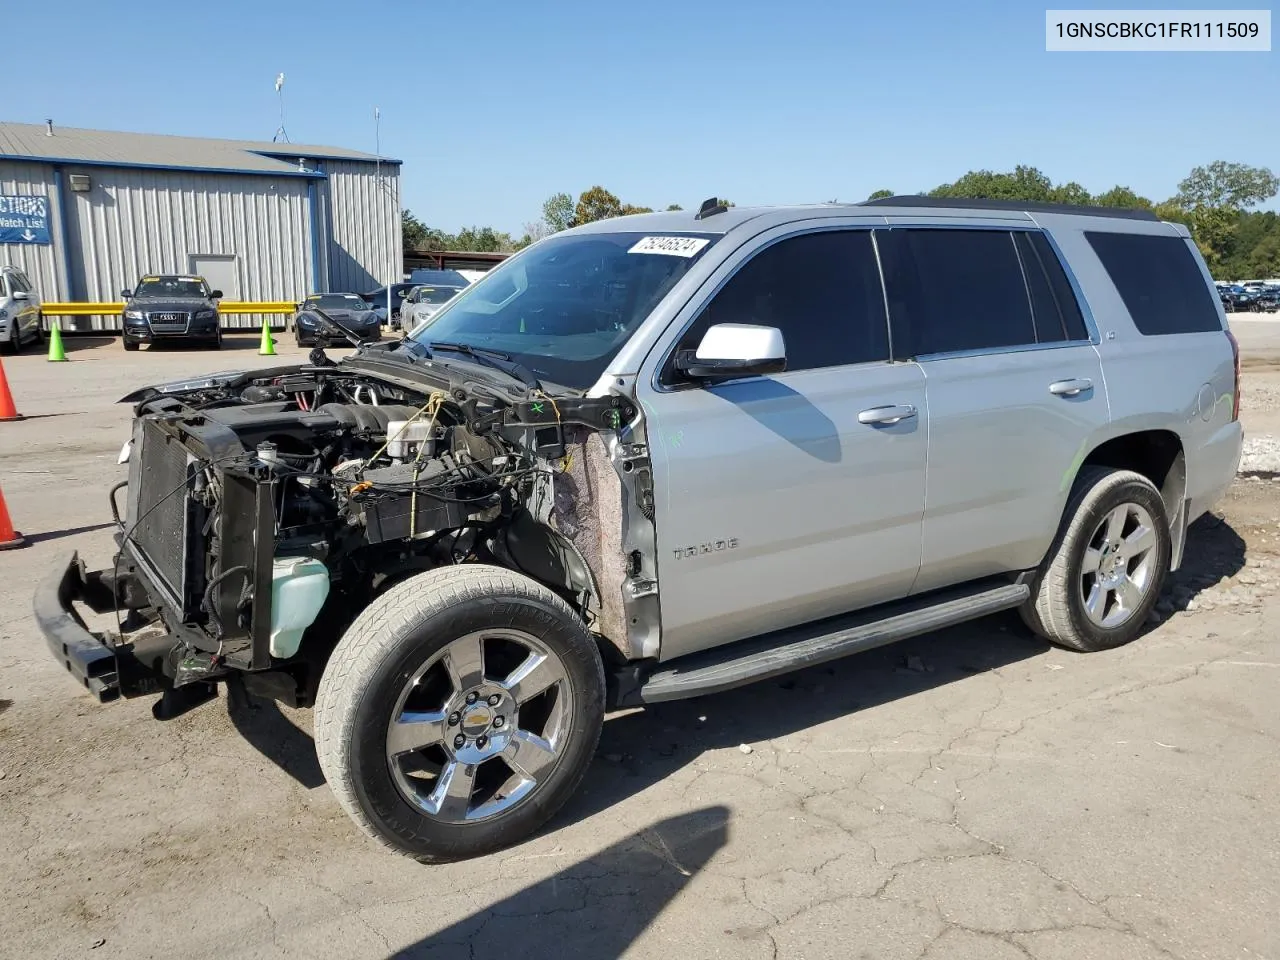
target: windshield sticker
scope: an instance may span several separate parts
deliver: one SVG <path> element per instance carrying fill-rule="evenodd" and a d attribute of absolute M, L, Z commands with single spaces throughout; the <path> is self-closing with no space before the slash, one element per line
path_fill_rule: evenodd
<path fill-rule="evenodd" d="M 635 243 L 627 252 L 633 254 L 656 254 L 677 256 L 688 258 L 694 256 L 710 242 L 705 238 L 673 236 L 647 236 Z"/>

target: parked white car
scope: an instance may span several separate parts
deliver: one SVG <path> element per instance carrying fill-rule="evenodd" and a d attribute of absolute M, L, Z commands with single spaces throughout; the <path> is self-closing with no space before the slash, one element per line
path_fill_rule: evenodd
<path fill-rule="evenodd" d="M 25 342 L 32 341 L 39 343 L 43 338 L 41 310 L 41 299 L 22 270 L 15 266 L 5 265 L 0 267 L 0 345 L 10 352 L 17 353 Z"/>
<path fill-rule="evenodd" d="M 400 312 L 400 327 L 409 332 L 436 313 L 464 287 L 437 284 L 414 286 L 403 299 Z"/>

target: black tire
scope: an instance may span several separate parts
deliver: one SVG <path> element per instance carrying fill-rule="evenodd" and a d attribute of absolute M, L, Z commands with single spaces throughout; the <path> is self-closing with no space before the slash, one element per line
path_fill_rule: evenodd
<path fill-rule="evenodd" d="M 359 615 L 337 645 L 320 680 L 314 715 L 314 731 L 321 768 L 340 805 L 367 835 L 390 848 L 425 863 L 449 862 L 484 855 L 524 839 L 544 824 L 572 794 L 587 769 L 598 742 L 603 721 L 605 687 L 601 655 L 584 623 L 563 600 L 532 579 L 495 566 L 469 564 L 433 570 L 407 579 L 378 597 Z M 489 630 L 519 630 L 535 638 L 558 657 L 571 693 L 555 759 L 527 795 L 509 809 L 471 823 L 446 822 L 426 814 L 408 800 L 394 778 L 388 756 L 388 730 L 399 699 L 424 666 L 458 638 Z"/>
<path fill-rule="evenodd" d="M 138 351 L 140 346 L 139 342 L 131 340 L 127 338 L 122 338 L 122 342 L 124 350 L 132 352 L 134 351 Z"/>
<path fill-rule="evenodd" d="M 44 319 L 42 314 L 37 317 L 34 340 L 35 345 L 42 345 L 45 341 L 45 336 L 43 328 Z"/>
<path fill-rule="evenodd" d="M 1171 538 L 1167 513 L 1161 495 L 1149 479 L 1135 472 L 1091 465 L 1082 469 L 1069 498 L 1058 533 L 1031 587 L 1031 596 L 1019 610 L 1025 623 L 1034 632 L 1054 644 L 1079 652 L 1091 652 L 1123 646 L 1138 636 L 1167 579 L 1171 554 Z M 1095 621 L 1086 608 L 1084 564 L 1102 524 L 1113 512 L 1126 505 L 1137 505 L 1151 519 L 1154 544 L 1151 549 L 1151 566 L 1146 569 L 1140 601 L 1124 614 L 1124 620 L 1109 627 Z M 1115 570 L 1129 562 L 1122 557 L 1115 559 Z M 1094 551 L 1093 556 L 1106 556 L 1106 551 Z M 1097 575 L 1090 575 L 1090 581 L 1097 582 Z"/>

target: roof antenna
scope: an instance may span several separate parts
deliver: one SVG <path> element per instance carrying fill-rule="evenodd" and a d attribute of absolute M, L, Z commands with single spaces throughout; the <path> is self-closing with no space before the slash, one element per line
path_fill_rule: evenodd
<path fill-rule="evenodd" d="M 716 197 L 711 197 L 704 201 L 694 219 L 701 220 L 722 213 L 727 212 L 728 207 Z"/>
<path fill-rule="evenodd" d="M 277 93 L 279 105 L 280 124 L 272 140 L 273 143 L 278 141 L 289 142 L 289 138 L 285 129 L 285 115 L 283 95 L 283 88 L 285 80 L 285 74 L 282 72 L 277 75 L 275 82 L 275 90 Z"/>

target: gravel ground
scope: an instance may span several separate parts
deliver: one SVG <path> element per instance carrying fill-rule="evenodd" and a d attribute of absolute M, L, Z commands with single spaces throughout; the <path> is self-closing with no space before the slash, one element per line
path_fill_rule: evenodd
<path fill-rule="evenodd" d="M 1080 656 L 1044 646 L 1010 616 L 994 617 L 730 693 L 611 716 L 581 792 L 542 833 L 508 852 L 468 863 L 429 868 L 389 855 L 357 833 L 322 782 L 311 741 L 311 714 L 261 702 L 231 710 L 224 699 L 168 723 L 153 721 L 146 700 L 98 706 L 76 688 L 50 658 L 29 614 L 33 585 L 71 548 L 101 565 L 112 549 L 104 499 L 129 412 L 112 401 L 141 382 L 267 362 L 248 338 L 233 338 L 222 355 L 148 350 L 124 356 L 117 343 L 70 340 L 71 364 L 46 364 L 39 355 L 4 359 L 25 422 L 0 425 L 0 468 L 9 509 L 32 545 L 0 557 L 0 956 L 30 958 L 484 957 L 773 958 L 1237 960 L 1280 957 L 1280 720 L 1275 691 L 1280 672 L 1280 483 L 1259 466 L 1190 531 L 1186 567 L 1171 581 L 1147 635 L 1120 650 Z M 1251 458 L 1275 455 L 1263 440 L 1280 436 L 1272 354 L 1280 324 L 1239 323 L 1246 362 L 1243 413 Z"/>

